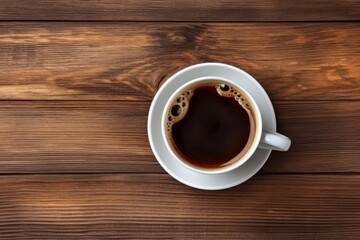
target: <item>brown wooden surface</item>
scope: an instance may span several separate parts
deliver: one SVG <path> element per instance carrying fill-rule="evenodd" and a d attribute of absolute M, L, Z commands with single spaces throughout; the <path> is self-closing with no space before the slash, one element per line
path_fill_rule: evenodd
<path fill-rule="evenodd" d="M 3 101 L 0 104 L 0 114 L 2 121 L 0 128 L 0 173 L 84 173 L 89 172 L 134 173 L 164 173 L 163 169 L 159 165 L 152 153 L 148 142 L 146 126 L 147 116 L 150 102 L 89 101 Z M 287 154 L 274 152 L 263 170 L 267 173 L 293 173 L 360 172 L 360 150 L 359 146 L 360 136 L 360 101 L 324 101 L 320 102 L 310 101 L 275 101 L 274 105 L 278 116 L 279 131 L 287 134 L 293 141 L 293 146 Z"/>
<path fill-rule="evenodd" d="M 97 239 L 101 238 L 124 239 L 288 239 L 360 239 L 360 2 L 353 0 L 337 2 L 325 0 L 296 2 L 287 0 L 253 1 L 191 1 L 185 0 L 127 1 L 57 1 L 3 0 L 0 4 L 0 239 Z M 201 191 L 184 186 L 172 178 L 160 167 L 152 153 L 147 138 L 146 122 L 150 103 L 158 88 L 175 72 L 190 65 L 209 61 L 224 62 L 240 67 L 255 77 L 271 96 L 277 116 L 278 130 L 294 140 L 288 153 L 273 152 L 264 168 L 253 178 L 239 186 L 224 191 Z"/>
<path fill-rule="evenodd" d="M 0 99 L 18 99 L 105 100 L 151 100 L 159 85 L 175 72 L 189 65 L 202 62 L 217 61 L 239 66 L 251 74 L 263 85 L 273 100 L 311 100 L 360 99 L 360 86 L 359 82 L 360 68 L 360 23 L 321 23 L 233 24 L 133 23 L 0 23 L 0 88 Z"/>
<path fill-rule="evenodd" d="M 170 176 L 162 174 L 149 174 L 145 175 L 132 174 L 128 175 L 62 175 L 10 176 L 0 177 L 0 198 L 3 204 L 0 213 L 0 223 L 3 238 L 42 238 L 45 234 L 58 239 L 66 237 L 79 239 L 115 237 L 143 239 L 168 238 L 199 238 L 206 239 L 210 238 L 261 239 L 314 239 L 357 239 L 359 230 L 360 214 L 359 200 L 360 196 L 360 177 L 341 175 L 330 176 L 312 175 L 287 175 L 273 176 L 269 175 L 257 176 L 247 183 L 229 190 L 210 192 L 193 189 L 175 182 Z"/>
<path fill-rule="evenodd" d="M 324 0 L 310 1 L 312 0 L 304 0 L 300 2 L 288 0 L 259 0 L 255 1 L 249 0 L 209 0 L 205 1 L 201 0 L 155 0 L 151 1 L 143 0 L 121 0 L 121 4 L 116 0 L 89 0 L 87 1 L 76 0 L 1 0 L 0 20 L 93 20 L 150 21 L 215 21 L 219 22 L 234 21 L 310 21 L 359 20 L 360 8 L 357 0 L 330 1 Z"/>

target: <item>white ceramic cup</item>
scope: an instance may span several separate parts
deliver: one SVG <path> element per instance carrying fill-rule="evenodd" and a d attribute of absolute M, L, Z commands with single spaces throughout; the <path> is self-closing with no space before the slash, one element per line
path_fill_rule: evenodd
<path fill-rule="evenodd" d="M 162 114 L 161 123 L 162 136 L 168 150 L 176 161 L 177 161 L 185 167 L 193 171 L 206 174 L 218 174 L 227 172 L 235 169 L 239 167 L 251 158 L 257 148 L 261 148 L 282 151 L 287 151 L 291 144 L 291 140 L 287 137 L 278 133 L 267 131 L 263 127 L 261 114 L 257 104 L 251 95 L 240 85 L 236 82 L 225 78 L 210 76 L 203 77 L 192 80 L 184 84 L 173 93 L 169 99 L 168 99 Z M 188 163 L 175 153 L 170 143 L 169 137 L 167 133 L 167 115 L 172 103 L 179 94 L 192 85 L 198 84 L 214 80 L 229 84 L 238 89 L 245 97 L 249 102 L 253 109 L 253 113 L 255 121 L 255 132 L 252 143 L 246 152 L 238 157 L 240 158 L 230 165 L 221 168 L 209 169 L 205 169 L 199 168 Z"/>

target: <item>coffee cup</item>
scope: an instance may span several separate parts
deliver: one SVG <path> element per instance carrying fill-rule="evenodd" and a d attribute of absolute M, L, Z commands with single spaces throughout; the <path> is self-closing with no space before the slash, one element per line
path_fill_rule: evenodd
<path fill-rule="evenodd" d="M 168 150 L 171 154 L 174 160 L 192 171 L 204 174 L 219 174 L 229 172 L 239 167 L 251 159 L 255 152 L 259 148 L 281 151 L 287 151 L 291 144 L 291 140 L 283 135 L 263 128 L 263 117 L 255 100 L 239 82 L 218 76 L 207 76 L 194 79 L 185 83 L 176 90 L 167 101 L 162 113 L 161 124 L 162 137 Z"/>

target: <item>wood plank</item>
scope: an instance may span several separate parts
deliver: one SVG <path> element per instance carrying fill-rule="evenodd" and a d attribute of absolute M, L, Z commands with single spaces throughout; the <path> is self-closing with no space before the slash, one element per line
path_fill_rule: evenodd
<path fill-rule="evenodd" d="M 274 102 L 274 107 L 277 115 L 278 131 L 287 135 L 292 139 L 292 145 L 290 150 L 286 153 L 278 152 L 273 152 L 263 171 L 280 173 L 289 172 L 293 173 L 310 172 L 360 172 L 360 166 L 359 162 L 360 156 L 360 102 L 330 102 Z"/>
<path fill-rule="evenodd" d="M 148 110 L 150 103 L 119 102 L 115 101 L 101 102 L 46 101 L 17 101 L 13 102 L 0 102 L 2 124 L 0 126 L 0 135 L 2 140 L 0 144 L 0 172 L 11 173 L 31 172 L 36 173 L 50 172 L 54 173 L 63 172 L 162 172 L 161 168 L 157 163 L 151 151 L 147 137 L 146 123 Z"/>
<path fill-rule="evenodd" d="M 360 210 L 359 206 L 360 196 L 360 176 L 335 175 L 315 176 L 300 175 L 258 176 L 235 188 L 222 191 L 203 191 L 190 188 L 179 183 L 167 175 L 155 175 L 72 175 L 4 176 L 0 177 L 0 233 L 3 238 L 12 239 L 23 239 L 47 237 L 53 239 L 75 238 L 79 239 L 100 238 L 132 238 L 141 239 L 174 238 L 179 239 L 196 238 L 216 239 L 220 238 L 253 239 L 302 239 L 306 238 L 327 239 L 358 239 L 360 235 Z"/>
<path fill-rule="evenodd" d="M 0 128 L 0 173 L 63 173 L 110 172 L 127 173 L 131 172 L 156 173 L 164 172 L 157 162 L 152 153 L 148 142 L 146 126 L 149 102 L 89 101 L 0 101 L 0 108 L 1 123 Z M 293 144 L 289 152 L 272 154 L 263 171 L 267 173 L 296 173 L 311 172 L 315 173 L 332 172 L 360 172 L 360 133 L 360 101 L 287 102 L 289 101 L 274 102 L 277 114 L 279 131 L 287 135 L 293 140 Z"/>
<path fill-rule="evenodd" d="M 359 2 L 355 0 L 350 0 L 334 2 L 323 0 L 313 1 L 305 0 L 300 3 L 288 0 L 261 0 L 257 1 L 245 0 L 238 1 L 232 0 L 224 0 L 220 1 L 212 0 L 205 1 L 201 0 L 174 0 L 170 2 L 165 0 L 148 1 L 142 0 L 127 0 L 123 1 L 109 0 L 96 1 L 96 0 L 85 1 L 77 0 L 68 0 L 64 1 L 58 0 L 35 1 L 27 0 L 2 0 L 0 6 L 0 20 L 92 20 L 90 21 L 103 20 L 134 21 L 327 21 L 350 20 L 359 20 L 360 12 Z"/>
<path fill-rule="evenodd" d="M 232 64 L 242 68 L 254 76 L 268 91 L 273 100 L 309 100 L 359 99 L 360 83 L 360 38 L 359 23 L 339 23 L 319 24 L 315 23 L 289 24 L 283 23 L 274 25 L 261 23 L 253 24 L 198 24 L 154 23 L 71 23 L 40 22 L 42 23 L 0 23 L 0 99 L 67 100 L 150 100 L 163 82 L 175 72 L 187 66 L 203 62 L 222 62 Z"/>

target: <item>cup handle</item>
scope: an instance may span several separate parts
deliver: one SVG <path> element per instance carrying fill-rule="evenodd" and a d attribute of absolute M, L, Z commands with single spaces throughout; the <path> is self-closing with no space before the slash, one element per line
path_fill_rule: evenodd
<path fill-rule="evenodd" d="M 281 151 L 287 151 L 289 148 L 291 144 L 291 140 L 287 137 L 281 134 L 274 132 L 267 131 L 263 131 L 262 134 L 261 139 L 259 144 L 259 148 L 274 150 Z"/>

